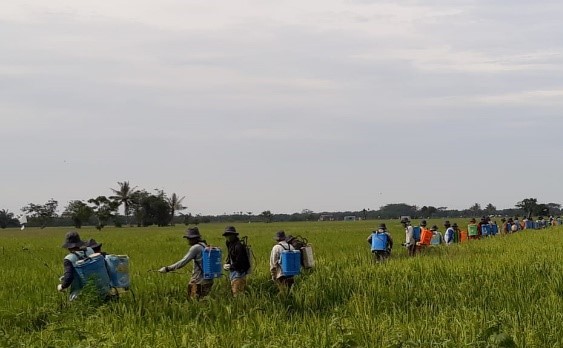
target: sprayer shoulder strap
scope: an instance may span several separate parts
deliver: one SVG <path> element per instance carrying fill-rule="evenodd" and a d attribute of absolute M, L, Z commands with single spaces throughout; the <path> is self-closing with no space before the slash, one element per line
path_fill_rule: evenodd
<path fill-rule="evenodd" d="M 277 244 L 280 245 L 283 249 L 288 251 L 291 250 L 291 246 L 289 246 L 289 243 L 288 245 L 289 247 L 288 248 L 284 248 L 286 247 L 280 242 L 280 243 Z"/>
<path fill-rule="evenodd" d="M 199 267 L 202 272 L 203 270 L 203 268 L 201 263 L 203 262 L 203 252 L 204 252 L 207 245 L 202 242 L 200 242 L 196 244 L 199 245 L 203 248 L 201 255 L 201 259 L 202 258 L 200 262 L 197 261 L 197 258 L 194 259 L 194 263 Z"/>

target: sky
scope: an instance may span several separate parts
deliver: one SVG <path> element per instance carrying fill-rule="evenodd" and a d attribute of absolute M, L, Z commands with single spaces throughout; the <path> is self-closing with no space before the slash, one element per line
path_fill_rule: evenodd
<path fill-rule="evenodd" d="M 156 188 L 185 197 L 186 212 L 206 214 L 271 211 L 275 213 L 289 213 L 309 209 L 315 212 L 372 209 L 394 202 L 464 209 L 477 202 L 508 209 L 524 198 L 533 197 L 542 202 L 563 203 L 563 139 L 563 1 L 483 0 L 372 1 L 368 0 L 248 0 L 244 1 L 134 0 L 91 1 L 61 0 L 3 0 L 0 4 L 0 208 L 17 213 L 28 203 L 43 203 L 54 197 L 62 210 L 69 201 L 109 195 L 121 180 L 151 191 Z"/>

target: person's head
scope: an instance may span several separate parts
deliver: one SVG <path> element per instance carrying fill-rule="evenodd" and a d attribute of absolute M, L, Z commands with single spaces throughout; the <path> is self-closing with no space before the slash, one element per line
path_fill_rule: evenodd
<path fill-rule="evenodd" d="M 425 220 L 421 220 L 420 225 L 422 227 L 426 227 L 427 225 L 427 221 Z"/>
<path fill-rule="evenodd" d="M 198 227 L 192 227 L 187 229 L 185 235 L 182 237 L 187 239 L 190 245 L 194 245 L 200 242 L 201 240 L 201 236 Z"/>
<path fill-rule="evenodd" d="M 437 225 L 433 225 L 430 229 L 432 231 L 438 231 L 438 229 Z"/>
<path fill-rule="evenodd" d="M 410 220 L 407 218 L 403 218 L 402 220 L 401 218 L 401 223 L 403 226 L 404 227 L 408 226 L 410 224 Z"/>
<path fill-rule="evenodd" d="M 473 217 L 470 221 L 470 223 L 474 223 L 472 224 L 476 223 L 476 219 L 474 218 Z"/>
<path fill-rule="evenodd" d="M 506 220 L 505 218 L 501 218 L 501 222 L 503 223 L 507 221 Z"/>
<path fill-rule="evenodd" d="M 508 221 L 509 223 L 513 223 L 513 219 L 511 218 L 509 218 Z"/>
<path fill-rule="evenodd" d="M 237 237 L 239 234 L 236 230 L 234 226 L 227 226 L 224 231 L 223 236 L 225 237 L 226 241 L 230 242 L 237 239 Z"/>
<path fill-rule="evenodd" d="M 281 230 L 279 231 L 277 231 L 274 237 L 274 240 L 278 242 L 285 241 L 286 241 L 286 238 L 285 231 Z"/>
<path fill-rule="evenodd" d="M 94 240 L 95 239 L 90 239 L 87 243 L 87 247 L 88 247 L 92 248 L 95 253 L 101 253 L 102 243 L 99 243 Z"/>
<path fill-rule="evenodd" d="M 444 227 L 448 228 L 451 227 L 450 221 L 446 220 L 444 223 Z"/>
<path fill-rule="evenodd" d="M 458 227 L 457 223 L 454 222 L 452 225 L 452 228 L 457 229 Z"/>
<path fill-rule="evenodd" d="M 387 228 L 386 229 L 386 224 L 384 223 L 380 223 L 378 227 L 379 230 L 386 230 Z"/>
<path fill-rule="evenodd" d="M 85 242 L 81 240 L 79 234 L 75 231 L 69 231 L 65 236 L 65 241 L 63 245 L 62 244 L 62 248 L 66 248 L 70 251 L 74 251 L 82 249 L 86 244 Z"/>

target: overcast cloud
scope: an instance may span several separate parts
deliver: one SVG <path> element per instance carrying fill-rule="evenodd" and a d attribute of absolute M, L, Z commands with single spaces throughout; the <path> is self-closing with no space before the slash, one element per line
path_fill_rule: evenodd
<path fill-rule="evenodd" d="M 562 202 L 563 144 L 563 4 L 559 1 L 371 1 L 365 0 L 261 1 L 142 1 L 9 0 L 0 2 L 0 151 L 3 159 L 0 188 L 0 207 L 17 213 L 28 202 L 41 203 L 55 197 L 63 208 L 68 201 L 110 194 L 109 188 L 124 180 L 148 190 L 159 188 L 185 196 L 190 213 L 214 214 L 253 211 L 294 212 L 305 208 L 318 211 L 374 209 L 393 202 L 465 208 L 476 202 L 510 208 L 520 199 L 533 196 L 544 202 Z"/>

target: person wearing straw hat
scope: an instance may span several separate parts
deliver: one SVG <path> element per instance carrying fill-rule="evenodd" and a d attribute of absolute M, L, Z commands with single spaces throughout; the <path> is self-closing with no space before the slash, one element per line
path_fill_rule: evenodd
<path fill-rule="evenodd" d="M 162 273 L 166 273 L 180 269 L 187 265 L 190 261 L 194 260 L 194 265 L 192 275 L 187 286 L 188 297 L 194 299 L 201 299 L 209 294 L 213 285 L 213 279 L 204 279 L 202 263 L 203 265 L 203 252 L 207 245 L 202 239 L 198 227 L 193 227 L 188 229 L 183 237 L 187 239 L 190 246 L 189 250 L 181 260 L 169 266 L 162 267 L 158 271 Z"/>
<path fill-rule="evenodd" d="M 246 285 L 246 279 L 248 272 L 250 269 L 250 263 L 249 256 L 245 247 L 237 236 L 239 235 L 234 226 L 227 226 L 223 234 L 226 240 L 226 244 L 228 251 L 227 258 L 224 267 L 225 271 L 229 271 L 229 276 L 231 283 L 231 291 L 234 297 L 243 293 Z"/>
<path fill-rule="evenodd" d="M 86 242 L 82 241 L 79 235 L 76 231 L 70 231 L 65 236 L 65 241 L 61 247 L 68 249 L 68 253 L 65 257 L 63 262 L 64 274 L 61 278 L 61 283 L 57 285 L 57 290 L 61 292 L 70 287 L 70 301 L 76 299 L 81 289 L 80 281 L 75 269 L 77 262 L 90 256 L 95 253 L 92 248 L 86 246 Z"/>
<path fill-rule="evenodd" d="M 282 291 L 290 290 L 294 283 L 294 279 L 293 276 L 282 276 L 281 259 L 281 253 L 285 250 L 294 250 L 293 246 L 287 242 L 285 233 L 282 229 L 281 231 L 276 232 L 274 239 L 277 243 L 273 246 L 270 257 L 270 273 L 272 278 L 276 283 L 281 292 Z"/>

